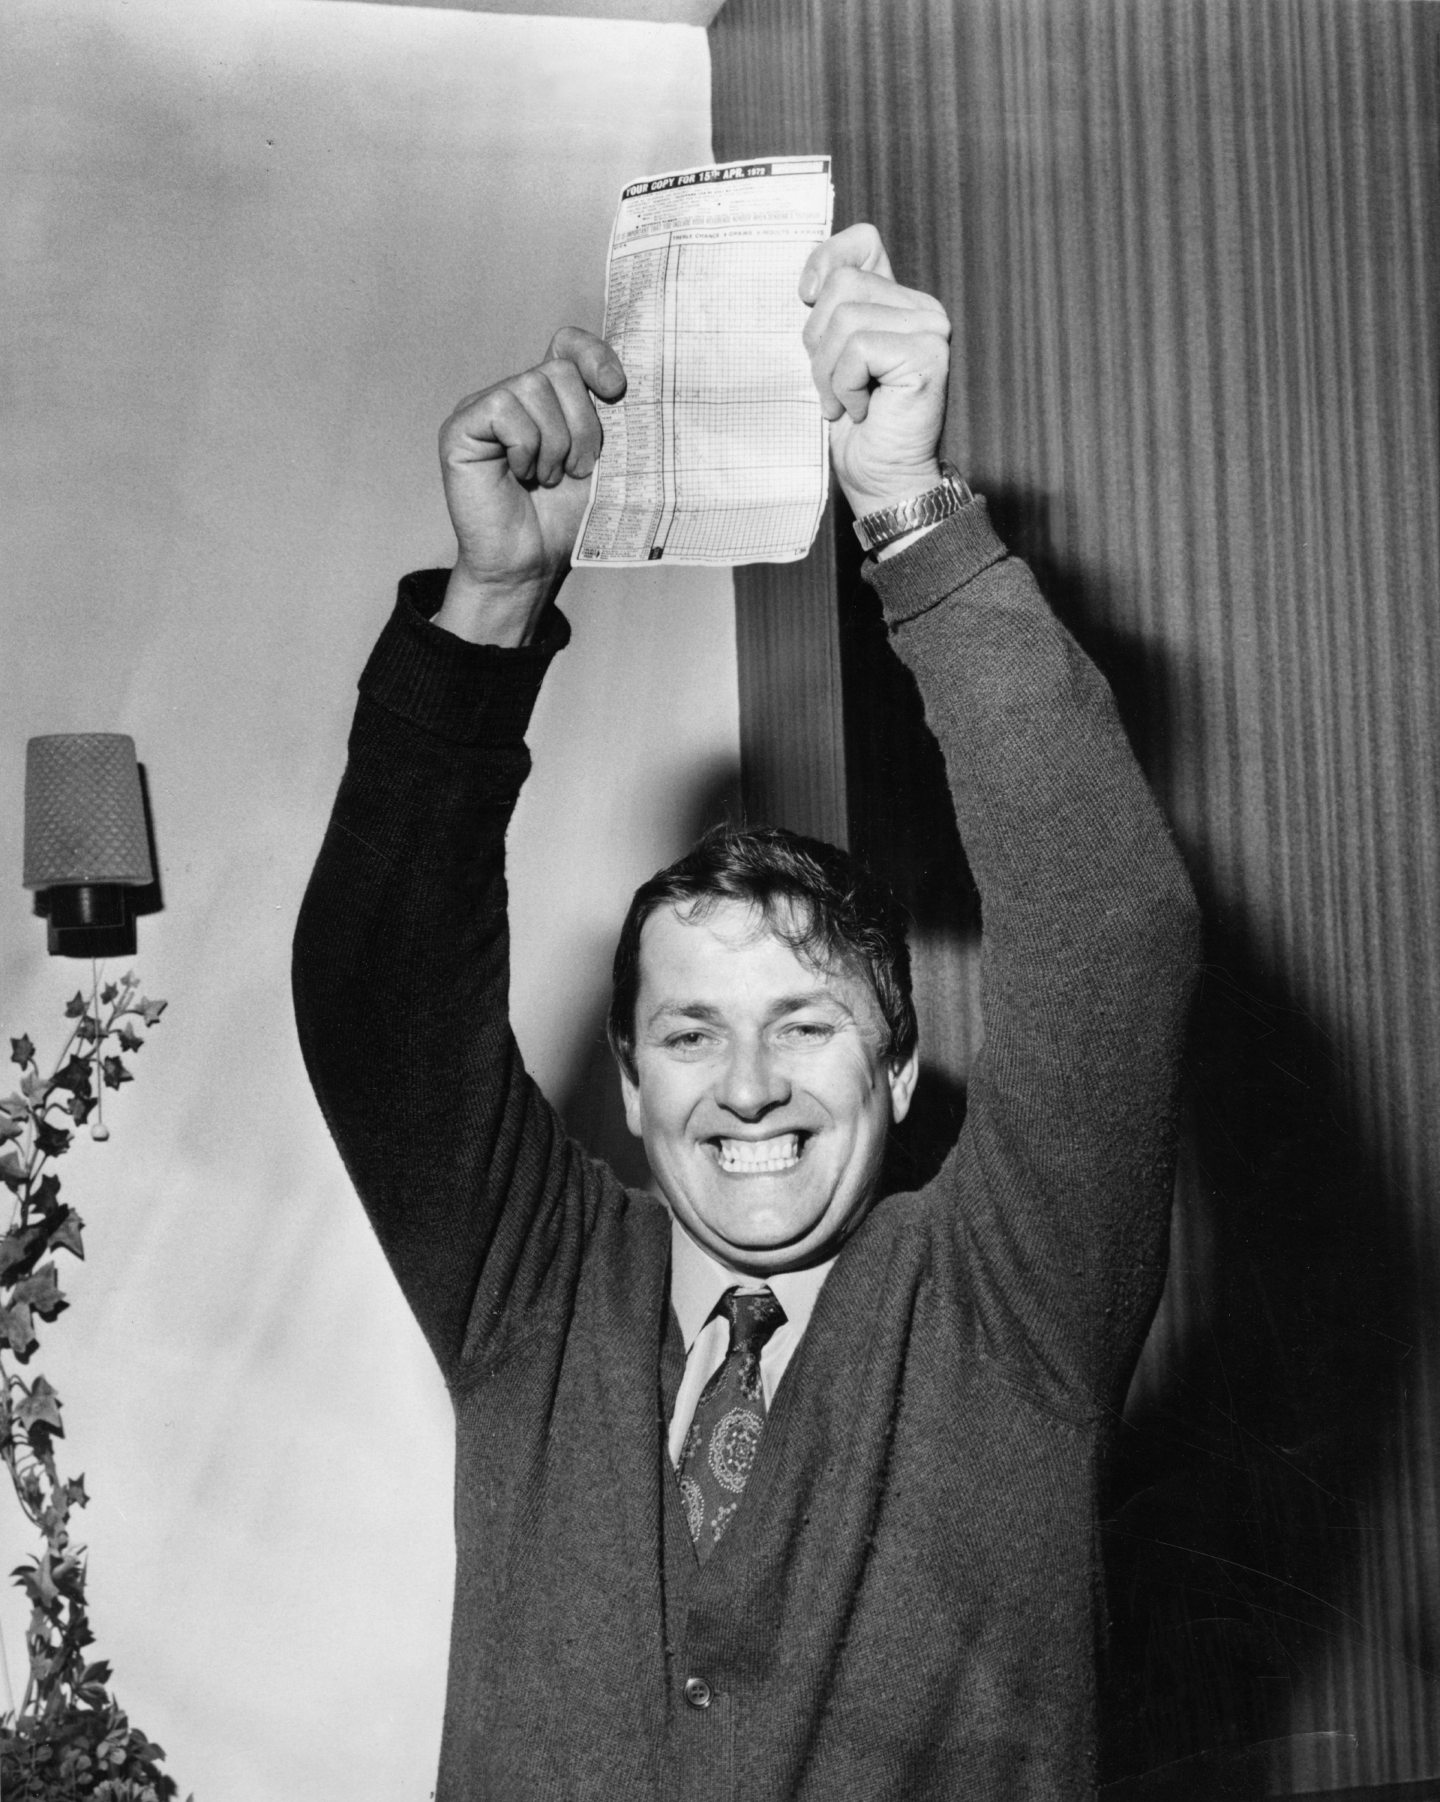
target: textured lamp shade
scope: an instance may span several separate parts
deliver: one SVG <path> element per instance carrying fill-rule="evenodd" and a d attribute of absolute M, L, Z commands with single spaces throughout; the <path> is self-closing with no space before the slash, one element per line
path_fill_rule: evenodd
<path fill-rule="evenodd" d="M 153 879 L 135 746 L 129 735 L 93 733 L 38 736 L 28 741 L 25 804 L 24 887 L 42 890 L 59 885 L 148 885 Z"/>
<path fill-rule="evenodd" d="M 82 956 L 134 950 L 134 926 L 126 896 L 154 881 L 135 745 L 127 735 L 95 733 L 39 736 L 28 740 L 23 884 L 37 893 L 37 909 L 49 917 L 49 949 L 56 954 Z"/>

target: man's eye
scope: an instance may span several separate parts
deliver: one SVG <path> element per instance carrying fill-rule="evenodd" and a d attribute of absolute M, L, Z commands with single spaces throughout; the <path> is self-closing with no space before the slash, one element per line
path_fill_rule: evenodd
<path fill-rule="evenodd" d="M 829 1039 L 836 1030 L 833 1024 L 823 1021 L 794 1021 L 786 1024 L 782 1031 L 782 1036 L 794 1042 L 805 1043 L 820 1043 Z"/>
<path fill-rule="evenodd" d="M 711 1035 L 702 1031 L 694 1029 L 668 1034 L 664 1041 L 666 1049 L 681 1052 L 692 1052 L 705 1049 L 710 1043 Z"/>

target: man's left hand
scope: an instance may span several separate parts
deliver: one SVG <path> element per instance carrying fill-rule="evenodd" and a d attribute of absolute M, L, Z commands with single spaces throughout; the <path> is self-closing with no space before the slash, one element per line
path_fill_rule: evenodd
<path fill-rule="evenodd" d="M 835 472 L 856 517 L 903 501 L 940 483 L 939 442 L 945 414 L 949 360 L 950 322 L 943 306 L 932 296 L 900 286 L 893 278 L 886 250 L 874 226 L 857 223 L 827 240 L 810 253 L 798 289 L 812 309 L 803 332 L 824 414 L 832 421 L 831 450 Z"/>

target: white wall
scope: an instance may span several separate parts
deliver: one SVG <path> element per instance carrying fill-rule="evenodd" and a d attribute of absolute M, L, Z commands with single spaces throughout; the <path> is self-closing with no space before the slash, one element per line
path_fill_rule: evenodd
<path fill-rule="evenodd" d="M 61 1162 L 66 1194 L 88 1221 L 87 1262 L 64 1272 L 73 1308 L 46 1331 L 38 1362 L 67 1403 L 63 1469 L 87 1474 L 92 1612 L 121 1699 L 200 1802 L 420 1802 L 432 1792 L 449 1602 L 449 1440 L 446 1402 L 318 1122 L 294 1046 L 287 992 L 288 934 L 340 768 L 355 676 L 403 568 L 448 560 L 452 548 L 434 465 L 434 431 L 457 396 L 537 356 L 560 319 L 598 325 L 608 222 L 622 181 L 708 156 L 708 62 L 700 30 L 281 0 L 8 0 L 0 27 L 4 401 L 0 520 L 0 1032 L 58 1046 L 62 1005 L 88 967 L 50 959 L 19 882 L 24 739 L 35 732 L 130 731 L 149 776 L 167 905 L 140 925 L 143 985 L 171 1008 L 110 1112 L 114 1136 Z M 736 709 L 729 577 L 649 573 L 629 583 L 592 572 L 572 585 L 577 644 L 557 668 L 532 737 L 539 767 L 513 842 L 519 933 L 516 1003 L 535 1068 L 588 1126 L 603 1128 L 595 1035 L 611 934 L 630 887 L 686 841 L 701 797 L 734 766 Z M 23 1681 L 23 1600 L 3 1582 L 0 1615 L 12 1676 Z M 17 1507 L 0 1492 L 0 1572 L 32 1548 Z"/>

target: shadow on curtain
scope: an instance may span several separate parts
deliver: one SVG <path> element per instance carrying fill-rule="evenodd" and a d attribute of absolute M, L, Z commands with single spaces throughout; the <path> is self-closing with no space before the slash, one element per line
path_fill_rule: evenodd
<path fill-rule="evenodd" d="M 1209 918 L 1207 965 L 1195 1026 L 1171 1280 L 1130 1399 L 1109 1515 L 1113 1627 L 1106 1695 L 1106 1776 L 1120 1797 L 1288 1794 L 1440 1774 L 1440 1518 L 1437 1514 L 1437 1198 L 1440 1194 L 1440 975 L 1435 926 L 1440 885 L 1440 520 L 1437 516 L 1437 8 L 1340 0 L 731 0 L 711 30 L 717 156 L 829 150 L 836 160 L 837 222 L 873 218 L 904 281 L 942 294 L 956 326 L 948 447 L 1114 687 L 1138 753 L 1169 814 Z M 979 1020 L 970 925 L 947 925 L 968 880 L 926 740 L 888 674 L 874 675 L 878 635 L 841 521 L 820 572 L 737 571 L 750 807 L 812 830 L 838 811 L 852 841 L 895 876 L 917 913 L 930 1061 L 921 1135 L 902 1155 L 923 1173 L 957 1131 Z M 800 701 L 812 743 L 767 737 L 779 693 L 755 664 L 794 590 L 811 626 L 810 667 L 840 675 Z M 842 783 L 825 774 L 843 744 Z"/>

